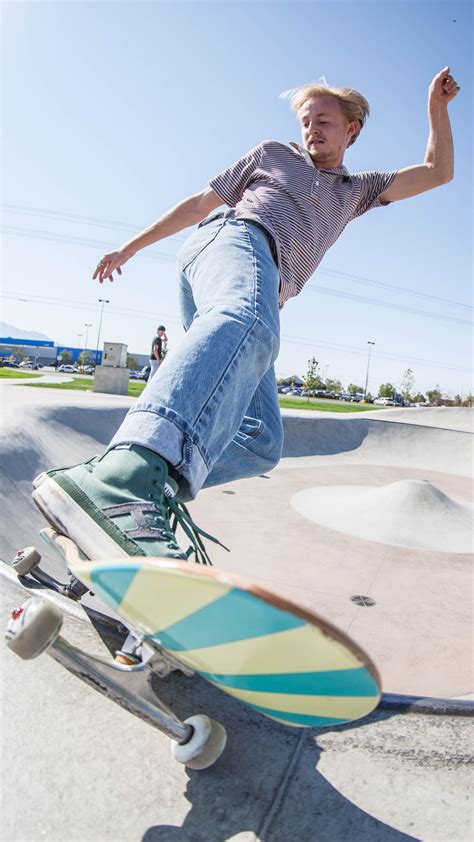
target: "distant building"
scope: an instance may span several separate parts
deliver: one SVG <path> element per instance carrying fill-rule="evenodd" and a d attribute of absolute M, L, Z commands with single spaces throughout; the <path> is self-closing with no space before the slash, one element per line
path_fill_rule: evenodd
<path fill-rule="evenodd" d="M 43 340 L 10 337 L 0 337 L 0 359 L 7 358 L 20 354 L 41 365 L 54 365 L 62 351 L 67 351 L 70 355 L 70 361 L 77 364 L 80 354 L 87 349 L 68 346 L 56 345 L 54 341 L 50 340 Z M 130 352 L 130 356 L 135 358 L 138 368 L 140 368 L 148 363 L 149 355 Z M 89 348 L 90 362 L 95 362 L 96 351 Z M 96 361 L 100 364 L 102 360 L 102 351 L 97 352 L 98 360 Z"/>

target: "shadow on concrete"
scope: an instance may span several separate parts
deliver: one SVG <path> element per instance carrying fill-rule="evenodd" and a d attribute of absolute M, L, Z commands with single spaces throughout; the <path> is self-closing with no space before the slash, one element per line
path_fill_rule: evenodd
<path fill-rule="evenodd" d="M 197 676 L 189 678 L 174 674 L 164 680 L 156 679 L 153 686 L 158 696 L 182 718 L 201 711 L 225 724 L 228 736 L 228 747 L 215 766 L 203 772 L 185 771 L 189 778 L 184 796 L 192 806 L 181 826 L 159 825 L 149 828 L 142 838 L 143 842 L 203 842 L 202 831 L 206 827 L 206 842 L 223 842 L 247 834 L 265 842 L 311 841 L 336 842 L 349 839 L 353 842 L 400 842 L 417 838 L 400 832 L 362 810 L 341 794 L 317 769 L 322 750 L 317 743 L 318 735 L 340 730 L 355 730 L 373 721 L 389 720 L 393 714 L 389 712 L 376 712 L 356 722 L 330 729 L 291 729 L 260 715 L 211 686 Z"/>

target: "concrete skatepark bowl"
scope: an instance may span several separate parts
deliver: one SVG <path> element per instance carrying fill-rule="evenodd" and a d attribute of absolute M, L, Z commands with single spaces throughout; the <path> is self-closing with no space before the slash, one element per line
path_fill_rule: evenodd
<path fill-rule="evenodd" d="M 203 784 L 173 765 L 162 745 L 167 740 L 99 697 L 50 662 L 22 664 L 3 651 L 7 678 L 4 683 L 3 720 L 9 722 L 3 753 L 19 774 L 26 757 L 35 778 L 29 783 L 35 818 L 23 816 L 18 795 L 4 808 L 4 838 L 11 842 L 28 839 L 135 840 L 313 840 L 469 839 L 471 830 L 464 804 L 466 781 L 461 783 L 469 721 L 462 717 L 400 716 L 384 711 L 355 727 L 300 733 L 270 723 L 201 688 L 201 707 L 230 725 L 230 747 Z M 332 413 L 284 412 L 285 446 L 282 462 L 271 474 L 206 490 L 190 505 L 194 520 L 232 549 L 210 548 L 214 565 L 250 577 L 325 616 L 364 647 L 380 669 L 385 693 L 472 700 L 470 632 L 472 461 L 471 410 L 385 410 L 346 418 Z M 128 398 L 27 389 L 10 384 L 3 389 L 3 417 L 1 433 L 2 558 L 9 562 L 19 547 L 35 543 L 44 521 L 31 502 L 31 479 L 43 469 L 79 462 L 103 450 L 132 402 Z M 117 750 L 135 780 L 144 774 L 160 792 L 160 801 L 122 810 L 128 794 L 125 785 L 114 780 L 109 807 L 101 800 Z M 94 807 L 90 817 L 65 815 L 51 784 L 59 771 L 64 785 L 76 790 L 79 805 L 86 797 Z M 188 712 L 178 684 L 170 681 L 170 701 Z M 81 621 L 71 613 L 70 623 L 81 638 Z M 91 752 L 77 738 L 78 729 L 94 747 Z M 3 618 L 12 607 L 7 588 Z M 92 778 L 102 781 L 95 794 Z"/>

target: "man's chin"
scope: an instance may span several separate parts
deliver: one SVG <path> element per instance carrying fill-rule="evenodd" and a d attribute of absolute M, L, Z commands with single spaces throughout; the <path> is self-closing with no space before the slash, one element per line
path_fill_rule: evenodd
<path fill-rule="evenodd" d="M 313 161 L 324 162 L 330 159 L 330 155 L 326 149 L 320 146 L 318 147 L 312 147 L 308 150 L 311 157 Z"/>

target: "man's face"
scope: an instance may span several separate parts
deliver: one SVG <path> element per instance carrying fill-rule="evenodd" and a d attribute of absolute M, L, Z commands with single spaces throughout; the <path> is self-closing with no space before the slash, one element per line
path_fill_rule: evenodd
<path fill-rule="evenodd" d="M 297 116 L 301 126 L 303 143 L 316 166 L 336 167 L 342 164 L 344 154 L 351 137 L 359 125 L 355 122 L 348 122 L 337 99 L 329 94 L 308 99 L 298 111 Z"/>

